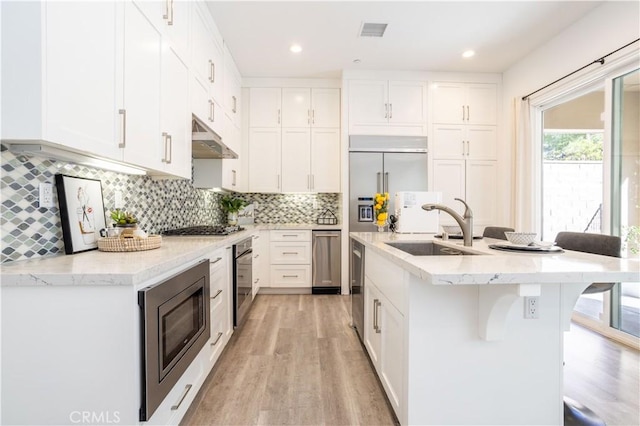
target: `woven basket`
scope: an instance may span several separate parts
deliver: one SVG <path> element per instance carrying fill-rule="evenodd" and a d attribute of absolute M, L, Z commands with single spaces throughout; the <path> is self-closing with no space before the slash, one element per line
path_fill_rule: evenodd
<path fill-rule="evenodd" d="M 98 248 L 100 251 L 113 252 L 128 252 L 148 250 L 159 248 L 162 242 L 162 237 L 159 235 L 150 235 L 146 238 L 134 237 L 107 237 L 98 239 Z"/>

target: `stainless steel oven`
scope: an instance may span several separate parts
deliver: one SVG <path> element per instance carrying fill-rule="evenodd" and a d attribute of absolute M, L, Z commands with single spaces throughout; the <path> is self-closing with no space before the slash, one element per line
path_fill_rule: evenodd
<path fill-rule="evenodd" d="M 140 421 L 147 421 L 193 361 L 210 336 L 209 291 L 210 284 L 209 261 L 203 260 L 194 266 L 160 283 L 143 289 L 138 292 L 138 301 L 141 317 L 142 391 L 142 399 L 139 417 Z"/>
<path fill-rule="evenodd" d="M 234 327 L 238 327 L 242 325 L 253 301 L 252 286 L 252 239 L 251 237 L 241 241 L 233 246 L 233 254 L 234 262 L 233 266 L 234 308 Z"/>

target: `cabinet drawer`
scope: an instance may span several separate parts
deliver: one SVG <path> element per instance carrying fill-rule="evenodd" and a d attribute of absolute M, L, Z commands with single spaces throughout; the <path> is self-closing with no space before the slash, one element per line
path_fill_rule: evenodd
<path fill-rule="evenodd" d="M 311 264 L 311 242 L 305 242 L 292 243 L 282 242 L 272 242 L 270 245 L 270 254 L 271 264 L 287 265 L 294 264 L 296 265 L 301 264 Z"/>
<path fill-rule="evenodd" d="M 225 266 L 225 262 L 223 257 L 210 257 L 210 296 L 211 300 L 210 303 L 212 309 L 221 303 L 226 298 L 230 288 L 229 281 L 229 276 L 227 268 Z"/>
<path fill-rule="evenodd" d="M 311 287 L 311 269 L 310 265 L 271 265 L 271 280 L 270 285 L 272 288 L 277 287 L 288 288 Z"/>
<path fill-rule="evenodd" d="M 270 241 L 274 242 L 293 241 L 311 241 L 311 230 L 297 230 L 293 231 L 281 230 L 271 230 L 270 233 Z"/>

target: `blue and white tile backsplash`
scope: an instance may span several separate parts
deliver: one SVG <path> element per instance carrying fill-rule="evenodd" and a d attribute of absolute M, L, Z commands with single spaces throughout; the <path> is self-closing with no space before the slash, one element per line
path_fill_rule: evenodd
<path fill-rule="evenodd" d="M 226 223 L 226 216 L 219 206 L 220 193 L 194 188 L 190 180 L 180 179 L 155 180 L 147 176 L 128 175 L 37 157 L 16 156 L 1 145 L 2 156 L 0 192 L 2 197 L 0 227 L 2 244 L 0 258 L 0 263 L 64 253 L 60 215 L 55 187 L 53 208 L 40 208 L 38 198 L 39 184 L 45 182 L 54 183 L 54 175 L 58 173 L 100 180 L 102 185 L 105 214 L 115 207 L 115 191 L 122 191 L 124 208 L 137 216 L 141 227 L 151 233 L 159 233 L 167 229 L 199 225 L 216 225 Z M 254 213 L 255 223 L 311 223 L 328 207 L 340 218 L 340 194 L 266 194 L 244 193 L 236 195 L 250 202 L 258 202 Z"/>

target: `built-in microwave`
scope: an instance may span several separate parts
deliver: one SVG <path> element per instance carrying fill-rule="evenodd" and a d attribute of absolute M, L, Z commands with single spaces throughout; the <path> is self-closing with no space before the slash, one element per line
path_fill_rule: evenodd
<path fill-rule="evenodd" d="M 210 337 L 210 305 L 209 290 L 210 286 L 209 263 L 208 259 L 158 284 L 144 288 L 138 292 L 138 304 L 140 308 L 141 329 L 142 395 L 139 419 L 144 422 L 149 419 L 189 366 Z"/>

